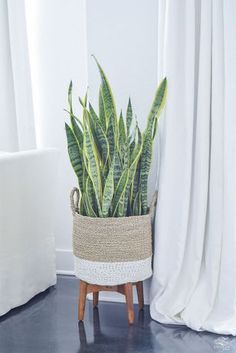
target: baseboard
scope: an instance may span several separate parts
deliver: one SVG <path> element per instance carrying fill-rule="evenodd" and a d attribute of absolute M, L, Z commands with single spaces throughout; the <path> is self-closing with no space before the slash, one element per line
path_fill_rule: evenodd
<path fill-rule="evenodd" d="M 71 271 L 67 270 L 69 271 L 63 270 L 59 270 L 61 269 L 57 270 L 56 269 L 56 274 L 59 275 L 71 276 L 75 276 L 75 272 L 73 271 Z"/>

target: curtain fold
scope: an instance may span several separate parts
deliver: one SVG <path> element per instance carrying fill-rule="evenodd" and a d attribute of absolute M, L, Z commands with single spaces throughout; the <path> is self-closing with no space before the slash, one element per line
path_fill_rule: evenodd
<path fill-rule="evenodd" d="M 0 85 L 0 142 L 0 150 L 11 151 L 28 150 L 36 147 L 35 128 L 33 106 L 31 83 L 31 77 L 28 48 L 28 44 L 25 13 L 25 5 L 24 0 L 15 1 L 13 0 L 0 0 L 0 39 L 1 43 L 0 54 L 0 72 L 1 76 Z"/>
<path fill-rule="evenodd" d="M 167 75 L 169 87 L 166 111 L 160 122 L 159 137 L 160 156 L 158 178 L 159 199 L 157 208 L 154 265 L 154 273 L 151 291 L 151 315 L 153 319 L 166 323 L 184 324 L 196 330 L 205 330 L 225 334 L 236 334 L 235 278 L 236 272 L 236 256 L 227 256 L 226 250 L 230 245 L 236 252 L 235 231 L 235 219 L 231 230 L 225 223 L 225 217 L 232 205 L 225 191 L 225 163 L 228 159 L 231 146 L 225 149 L 226 136 L 225 131 L 226 122 L 224 101 L 225 91 L 223 0 L 217 0 L 159 0 L 159 50 L 158 57 L 159 78 Z M 236 192 L 236 181 L 231 186 L 231 193 Z"/>

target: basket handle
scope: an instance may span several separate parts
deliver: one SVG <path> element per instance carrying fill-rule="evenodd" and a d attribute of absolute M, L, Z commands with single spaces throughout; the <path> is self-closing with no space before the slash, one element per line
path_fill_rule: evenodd
<path fill-rule="evenodd" d="M 74 214 L 75 216 L 76 211 L 78 210 L 80 198 L 81 195 L 79 189 L 75 187 L 74 187 L 71 192 L 70 195 L 70 202 L 73 216 Z M 75 196 L 76 194 L 76 198 Z"/>
<path fill-rule="evenodd" d="M 149 210 L 151 217 L 152 221 L 154 218 L 155 208 L 157 203 L 158 195 L 158 191 L 156 190 L 153 195 L 152 200 L 150 206 L 150 212 Z"/>

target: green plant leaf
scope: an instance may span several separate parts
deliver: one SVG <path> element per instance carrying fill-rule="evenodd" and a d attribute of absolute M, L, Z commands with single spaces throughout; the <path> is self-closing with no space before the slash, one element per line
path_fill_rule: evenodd
<path fill-rule="evenodd" d="M 92 106 L 90 104 L 90 112 L 93 122 L 94 126 L 93 130 L 93 134 L 95 137 L 97 142 L 98 148 L 103 160 L 103 164 L 106 165 L 109 155 L 109 142 L 105 133 L 103 129 L 99 119 L 96 114 Z"/>
<path fill-rule="evenodd" d="M 122 169 L 122 164 L 120 158 L 120 157 L 117 151 L 116 150 L 114 157 L 114 188 L 116 189 L 118 182 L 120 179 L 122 173 L 123 167 Z"/>
<path fill-rule="evenodd" d="M 71 164 L 78 179 L 79 186 L 81 193 L 83 190 L 83 159 L 81 151 L 76 138 L 72 130 L 69 125 L 65 123 L 66 134 L 67 138 L 67 142 L 68 152 Z"/>
<path fill-rule="evenodd" d="M 121 111 L 119 119 L 119 143 L 121 147 L 124 143 L 125 143 L 127 138 L 126 137 L 126 130 L 124 121 L 122 113 L 122 111 Z"/>
<path fill-rule="evenodd" d="M 103 194 L 102 207 L 102 211 L 103 217 L 108 217 L 109 211 L 111 204 L 114 192 L 114 159 L 116 158 L 113 158 L 113 162 L 112 163 L 106 180 L 105 183 Z"/>
<path fill-rule="evenodd" d="M 69 85 L 68 92 L 68 100 L 69 110 L 70 114 L 74 115 L 73 114 L 72 101 L 72 87 L 73 85 L 71 80 Z"/>
<path fill-rule="evenodd" d="M 167 91 L 167 80 L 168 79 L 164 78 L 159 85 L 156 92 L 151 108 L 150 112 L 148 116 L 148 124 L 151 124 L 151 127 L 153 124 L 153 120 L 154 122 L 155 117 L 159 117 L 161 112 L 164 107 L 166 101 Z"/>
<path fill-rule="evenodd" d="M 94 196 L 95 194 L 93 189 L 93 185 L 91 180 L 89 176 L 88 175 L 86 182 L 86 193 L 84 194 L 85 198 L 85 200 L 87 211 L 87 215 L 90 217 L 97 217 L 97 215 L 93 207 L 94 200 Z"/>
<path fill-rule="evenodd" d="M 83 132 L 77 122 L 77 121 L 73 115 L 71 115 L 70 120 L 71 120 L 71 124 L 73 132 L 77 140 L 80 147 L 81 149 L 83 145 Z"/>
<path fill-rule="evenodd" d="M 99 215 L 101 218 L 102 214 L 101 208 L 102 194 L 102 187 L 100 170 L 99 165 L 99 159 L 91 132 L 91 131 L 86 128 L 84 132 L 84 152 L 87 158 L 88 165 L 87 166 L 87 171 L 90 178 L 92 182 L 94 190 L 96 197 Z"/>
<path fill-rule="evenodd" d="M 130 170 L 128 183 L 127 186 L 127 191 L 125 199 L 125 205 L 127 208 L 128 202 L 128 198 L 130 195 L 130 204 L 131 204 L 133 196 L 133 184 L 135 176 L 140 159 L 142 153 L 143 145 L 141 131 L 138 138 L 138 141 L 136 147 L 135 145 L 134 151 L 132 155 L 131 166 L 130 164 L 129 170 Z"/>
<path fill-rule="evenodd" d="M 96 124 L 100 124 L 100 122 L 99 118 L 96 113 L 92 105 L 91 104 L 90 102 L 89 105 L 89 112 L 92 119 L 92 121 L 96 127 Z"/>
<path fill-rule="evenodd" d="M 153 141 L 156 135 L 157 129 L 157 125 L 158 121 L 157 117 L 155 117 L 154 122 L 154 124 L 152 134 L 152 139 Z"/>
<path fill-rule="evenodd" d="M 141 188 L 142 202 L 142 206 L 143 214 L 146 214 L 148 210 L 148 202 L 147 198 L 148 184 L 148 177 L 151 165 L 152 155 L 152 146 L 153 142 L 151 132 L 147 130 L 144 134 L 143 150 L 141 160 L 141 167 L 140 176 Z"/>
<path fill-rule="evenodd" d="M 127 131 L 127 135 L 128 137 L 130 133 L 131 123 L 132 125 L 133 114 L 131 102 L 130 98 L 129 98 L 126 114 L 126 121 Z"/>
<path fill-rule="evenodd" d="M 99 70 L 102 82 L 101 89 L 101 93 L 103 100 L 104 109 L 106 118 L 106 123 L 107 127 L 109 125 L 109 121 L 111 121 L 111 124 L 115 130 L 115 128 L 117 124 L 117 117 L 115 104 L 112 91 L 110 85 L 104 72 L 102 68 L 96 58 L 93 56 L 95 60 Z"/>
<path fill-rule="evenodd" d="M 115 140 L 116 142 L 114 127 L 112 123 L 112 120 L 110 119 L 108 124 L 107 137 L 109 145 L 110 156 L 109 156 L 111 161 L 113 158 L 114 152 L 116 147 L 116 143 Z"/>
<path fill-rule="evenodd" d="M 125 193 L 123 193 L 119 202 L 119 203 L 116 215 L 118 217 L 124 217 L 126 216 L 126 212 L 127 212 L 125 208 Z"/>
<path fill-rule="evenodd" d="M 116 214 L 118 210 L 119 205 L 123 206 L 122 205 L 124 201 L 123 199 L 126 189 L 129 178 L 129 169 L 125 169 L 127 170 L 124 170 L 120 178 L 117 186 L 115 192 L 113 203 L 113 216 L 116 216 Z"/>
<path fill-rule="evenodd" d="M 102 87 L 100 87 L 99 92 L 99 118 L 103 129 L 106 133 L 107 127 L 107 125 L 105 112 L 104 103 L 102 93 Z"/>
<path fill-rule="evenodd" d="M 137 192 L 134 200 L 133 207 L 133 215 L 136 216 L 141 214 L 141 193 L 139 192 Z"/>
<path fill-rule="evenodd" d="M 71 81 L 68 90 L 68 112 L 70 117 L 71 125 L 66 124 L 66 131 L 69 157 L 78 180 L 81 195 L 79 203 L 79 212 L 84 215 L 92 217 L 120 217 L 145 214 L 148 212 L 147 194 L 148 188 L 148 176 L 150 171 L 152 156 L 153 141 L 156 135 L 159 117 L 165 103 L 167 91 L 167 79 L 163 80 L 158 87 L 147 120 L 146 127 L 142 135 L 129 98 L 125 119 L 122 114 L 118 118 L 112 91 L 106 75 L 95 57 L 101 78 L 101 85 L 99 91 L 99 115 L 88 101 L 87 92 L 84 99 L 78 98 L 83 108 L 82 120 L 78 119 L 73 112 L 72 85 Z"/>

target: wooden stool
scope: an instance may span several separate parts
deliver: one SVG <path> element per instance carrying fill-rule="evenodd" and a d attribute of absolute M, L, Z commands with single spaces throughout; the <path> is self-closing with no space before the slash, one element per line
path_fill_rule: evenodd
<path fill-rule="evenodd" d="M 126 301 L 128 317 L 128 321 L 130 325 L 134 323 L 133 296 L 133 285 L 135 285 L 137 290 L 139 310 L 142 310 L 144 305 L 143 292 L 143 283 L 142 281 L 134 283 L 126 283 L 121 285 L 111 286 L 94 285 L 81 280 L 80 281 L 80 289 L 78 309 L 78 320 L 83 322 L 85 307 L 86 297 L 88 293 L 93 293 L 93 304 L 95 308 L 98 304 L 99 296 L 99 291 L 112 291 L 120 293 L 126 296 Z"/>

